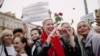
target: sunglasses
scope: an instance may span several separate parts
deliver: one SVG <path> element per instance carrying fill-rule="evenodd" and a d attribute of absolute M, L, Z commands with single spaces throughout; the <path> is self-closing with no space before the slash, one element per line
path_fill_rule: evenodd
<path fill-rule="evenodd" d="M 12 37 L 12 35 L 11 34 L 7 34 L 3 36 L 7 36 L 8 38 L 8 36 Z"/>

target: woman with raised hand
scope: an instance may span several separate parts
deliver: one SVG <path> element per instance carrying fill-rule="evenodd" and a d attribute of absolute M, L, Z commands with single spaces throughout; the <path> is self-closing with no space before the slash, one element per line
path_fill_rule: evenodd
<path fill-rule="evenodd" d="M 58 37 L 54 35 L 48 37 L 47 33 L 49 33 L 50 34 L 50 32 L 48 32 L 54 29 L 54 23 L 53 22 L 52 19 L 46 19 L 45 21 L 43 21 L 43 24 L 47 24 L 44 26 L 44 28 L 46 32 L 44 32 L 42 33 L 42 37 L 40 36 L 41 34 L 39 29 L 37 29 L 36 28 L 31 30 L 31 36 L 33 41 L 33 44 L 31 45 L 31 53 L 32 53 L 32 56 L 56 56 L 57 55 L 57 56 L 64 56 L 63 50 L 61 46 Z M 48 21 L 51 21 L 48 23 Z M 48 28 L 51 28 L 51 29 L 48 29 Z M 40 37 L 42 38 L 40 39 Z M 54 37 L 53 39 L 52 37 Z M 47 22 L 46 21 L 47 21 Z M 47 29 L 48 29 L 48 30 Z"/>
<path fill-rule="evenodd" d="M 82 43 L 81 47 L 83 56 L 99 56 L 100 52 L 100 34 L 95 33 L 97 32 L 91 31 L 91 29 L 87 23 L 83 21 L 82 21 L 78 23 L 77 28 L 77 32 L 80 38 L 81 36 L 82 38 L 80 42 L 81 45 Z"/>
<path fill-rule="evenodd" d="M 1 34 L 0 38 L 1 42 L 0 47 L 0 56 L 16 56 L 16 53 L 14 47 L 12 43 L 13 34 L 11 30 L 5 29 Z"/>
<path fill-rule="evenodd" d="M 42 38 L 41 36 L 42 40 L 42 46 L 47 40 L 48 42 L 48 38 L 51 38 L 50 43 L 51 45 L 48 51 L 47 52 L 47 56 L 65 56 L 63 48 L 60 42 L 59 38 L 56 33 L 51 33 L 54 29 L 54 23 L 52 19 L 45 19 L 43 22 L 43 26 L 44 32 L 42 34 Z M 51 34 L 53 36 L 48 36 Z"/>
<path fill-rule="evenodd" d="M 64 49 L 65 53 L 66 56 L 81 56 L 81 50 L 79 45 L 77 36 L 75 34 L 74 30 L 70 25 L 69 23 L 65 22 L 64 22 L 60 25 L 62 26 L 58 29 L 61 42 Z"/>

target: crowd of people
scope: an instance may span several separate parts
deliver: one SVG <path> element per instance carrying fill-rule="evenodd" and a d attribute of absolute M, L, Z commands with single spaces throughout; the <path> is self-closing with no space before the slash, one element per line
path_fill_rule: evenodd
<path fill-rule="evenodd" d="M 77 31 L 75 31 L 73 27 L 67 22 L 63 22 L 61 25 L 61 27 L 57 28 L 58 27 L 54 25 L 54 21 L 51 19 L 46 19 L 42 22 L 43 26 L 41 26 L 43 27 L 39 26 L 30 30 L 30 32 L 31 39 L 29 39 L 30 37 L 27 37 L 23 35 L 25 34 L 23 29 L 21 28 L 14 29 L 13 31 L 6 29 L 0 34 L 0 56 L 100 56 L 100 33 L 99 33 L 91 27 L 85 22 L 84 21 L 80 21 L 77 25 Z M 55 28 L 56 30 L 53 32 L 52 32 Z"/>

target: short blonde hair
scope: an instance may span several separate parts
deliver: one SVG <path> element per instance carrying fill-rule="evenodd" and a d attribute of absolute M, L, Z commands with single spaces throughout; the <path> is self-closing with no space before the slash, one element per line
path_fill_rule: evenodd
<path fill-rule="evenodd" d="M 2 32 L 0 36 L 0 42 L 2 42 L 2 37 L 3 39 L 4 35 L 8 33 L 13 35 L 12 31 L 7 29 L 6 29 L 3 31 Z"/>
<path fill-rule="evenodd" d="M 43 20 L 42 24 L 44 25 L 47 20 L 53 20 L 51 19 L 46 19 L 44 20 Z"/>

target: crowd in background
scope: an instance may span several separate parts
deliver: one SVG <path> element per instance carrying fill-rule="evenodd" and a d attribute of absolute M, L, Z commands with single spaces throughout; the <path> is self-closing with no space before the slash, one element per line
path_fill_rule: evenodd
<path fill-rule="evenodd" d="M 30 30 L 30 32 L 31 39 L 29 39 L 30 37 L 26 37 L 24 31 L 25 30 L 21 28 L 17 28 L 12 31 L 7 29 L 4 30 L 0 35 L 0 56 L 100 56 L 100 31 L 96 30 L 99 28 L 95 27 L 93 28 L 89 26 L 86 22 L 82 21 L 80 21 L 77 25 L 77 31 L 75 31 L 73 27 L 67 22 L 63 22 L 61 25 L 61 27 L 57 28 L 58 27 L 54 25 L 54 21 L 51 19 L 46 19 L 42 22 L 43 26 L 39 26 Z M 55 32 L 52 33 L 52 32 L 55 28 L 56 29 Z"/>

